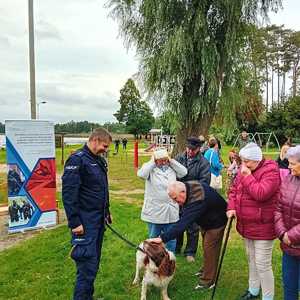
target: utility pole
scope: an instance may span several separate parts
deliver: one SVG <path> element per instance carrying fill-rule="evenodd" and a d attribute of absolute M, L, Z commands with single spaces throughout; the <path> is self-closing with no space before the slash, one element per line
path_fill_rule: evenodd
<path fill-rule="evenodd" d="M 35 78 L 35 63 L 34 42 L 34 21 L 33 4 L 33 0 L 28 0 L 28 11 L 29 31 L 29 55 L 30 75 L 30 93 L 31 113 L 31 119 L 35 119 L 37 118 L 36 111 L 36 99 Z"/>

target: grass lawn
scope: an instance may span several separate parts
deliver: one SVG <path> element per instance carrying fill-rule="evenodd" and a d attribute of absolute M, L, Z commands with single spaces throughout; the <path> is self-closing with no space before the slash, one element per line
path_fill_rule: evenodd
<path fill-rule="evenodd" d="M 68 256 L 70 250 L 69 241 L 69 233 L 67 227 L 63 225 L 55 229 L 48 230 L 41 234 L 14 247 L 0 253 L 0 299 L 33 300 L 60 300 L 71 299 L 75 275 L 75 268 L 73 262 Z M 121 150 L 119 155 L 109 155 L 109 175 L 111 195 L 111 209 L 114 219 L 114 228 L 125 234 L 127 238 L 135 243 L 139 243 L 147 237 L 146 225 L 140 219 L 140 212 L 143 201 L 143 195 L 144 181 L 136 177 L 133 165 L 133 154 L 129 150 L 127 154 Z M 140 299 L 140 287 L 133 287 L 131 283 L 133 279 L 135 270 L 135 251 L 115 236 L 108 230 L 105 236 L 101 266 L 95 285 L 95 299 L 103 297 L 107 300 L 129 300 Z M 222 300 L 235 300 L 247 287 L 247 265 L 243 243 L 233 227 L 224 262 L 217 293 L 215 299 Z M 198 280 L 192 275 L 198 270 L 201 263 L 201 249 L 199 249 L 196 264 L 188 264 L 182 256 L 178 256 L 176 275 L 169 287 L 169 294 L 171 299 L 183 300 L 210 299 L 210 293 L 192 291 Z M 276 282 L 276 299 L 282 299 L 281 276 L 281 252 L 277 241 L 274 248 L 273 263 Z M 153 288 L 148 292 L 149 300 L 157 300 L 161 298 L 158 289 Z M 223 147 L 224 162 L 228 163 L 227 158 L 230 147 Z M 141 156 L 140 163 L 147 161 L 149 157 Z M 68 147 L 68 152 L 77 147 Z M 61 199 L 61 193 L 57 192 L 57 197 Z M 58 172 L 62 168 L 57 166 Z"/>
<path fill-rule="evenodd" d="M 20 300 L 35 299 L 39 300 L 56 299 L 71 299 L 72 290 L 75 276 L 75 267 L 68 255 L 70 248 L 68 243 L 69 237 L 68 228 L 64 225 L 56 229 L 47 231 L 40 235 L 0 254 L 0 299 L 13 299 Z M 126 299 L 130 300 L 139 299 L 140 288 L 131 286 L 135 268 L 135 251 L 117 238 L 108 230 L 106 233 L 103 250 L 102 268 L 98 275 L 96 282 L 96 299 L 102 297 L 113 300 Z M 234 300 L 247 286 L 247 264 L 242 242 L 233 229 L 224 263 L 217 294 L 215 299 L 223 299 Z M 192 276 L 199 268 L 201 261 L 201 255 L 198 255 L 196 264 L 187 264 L 184 258 L 179 256 L 177 260 L 177 268 L 176 275 L 169 288 L 169 292 L 171 299 L 185 300 L 190 299 L 209 299 L 208 293 L 192 291 L 196 283 L 196 278 Z M 146 226 L 139 220 L 140 208 L 134 204 L 123 203 L 119 200 L 112 199 L 112 210 L 115 222 L 114 227 L 121 232 L 126 233 L 127 238 L 137 243 L 147 237 Z M 276 299 L 281 299 L 280 274 L 280 252 L 277 242 L 274 253 L 274 268 L 276 280 Z M 149 300 L 160 299 L 158 290 L 152 288 L 149 294 Z"/>

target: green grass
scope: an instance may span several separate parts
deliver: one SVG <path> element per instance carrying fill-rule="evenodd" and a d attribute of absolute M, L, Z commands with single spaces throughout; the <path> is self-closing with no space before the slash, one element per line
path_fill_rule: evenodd
<path fill-rule="evenodd" d="M 6 163 L 6 151 L 4 149 L 0 149 L 0 164 L 2 164 Z"/>
<path fill-rule="evenodd" d="M 33 300 L 60 300 L 71 299 L 75 275 L 75 267 L 73 261 L 67 257 L 70 249 L 69 240 L 69 233 L 68 228 L 64 225 L 55 229 L 47 231 L 10 249 L 0 252 L 0 299 Z M 137 177 L 133 165 L 133 153 L 128 151 L 127 156 L 121 149 L 119 155 L 112 155 L 112 150 L 109 159 L 109 175 L 111 194 L 111 210 L 114 220 L 114 227 L 135 243 L 139 243 L 147 237 L 146 224 L 140 220 L 140 213 L 143 200 L 143 193 L 135 190 L 144 190 L 144 181 Z M 101 267 L 95 285 L 95 299 L 105 297 L 105 300 L 129 300 L 140 299 L 140 287 L 131 286 L 135 270 L 135 251 L 115 236 L 108 230 L 105 235 Z M 244 246 L 241 238 L 233 228 L 224 262 L 217 293 L 215 300 L 233 300 L 247 288 L 248 272 Z M 176 275 L 169 287 L 170 299 L 187 300 L 209 299 L 209 293 L 192 291 L 198 280 L 193 276 L 201 264 L 201 245 L 195 264 L 187 264 L 184 257 L 178 256 Z M 282 299 L 281 274 L 281 252 L 276 241 L 273 257 L 273 265 L 276 282 L 276 299 Z M 151 288 L 148 295 L 150 300 L 160 300 L 159 290 Z M 225 163 L 228 164 L 228 152 L 231 147 L 222 147 L 222 155 Z M 57 151 L 57 170 L 61 172 L 59 151 Z M 140 160 L 140 165 L 150 158 L 142 156 Z M 61 192 L 56 193 L 61 208 Z M 77 148 L 73 146 L 66 149 L 68 153 Z M 129 149 L 132 149 L 132 144 L 129 144 Z"/>
<path fill-rule="evenodd" d="M 56 229 L 47 231 L 15 247 L 0 253 L 0 299 L 33 300 L 71 299 L 75 275 L 75 268 L 72 260 L 68 258 L 69 248 L 69 233 L 66 226 L 62 226 Z M 135 251 L 107 230 L 105 236 L 101 266 L 95 285 L 95 298 L 105 297 L 106 300 L 127 300 L 139 299 L 140 287 L 131 286 L 135 269 Z M 224 262 L 217 293 L 215 300 L 234 299 L 247 287 L 247 266 L 244 248 L 240 238 L 233 229 Z M 187 264 L 182 256 L 177 257 L 177 268 L 175 277 L 168 288 L 171 299 L 186 300 L 210 299 L 207 292 L 196 292 L 192 290 L 198 281 L 193 275 L 198 269 L 201 263 L 201 255 L 198 255 L 196 264 Z M 129 240 L 137 243 L 147 237 L 146 226 L 140 219 L 140 209 L 137 205 L 125 203 L 112 199 L 112 210 L 114 218 L 114 228 L 125 234 Z M 281 299 L 280 251 L 277 242 L 274 252 L 274 269 L 276 281 L 276 299 Z M 149 292 L 149 300 L 160 299 L 158 289 L 152 288 Z"/>

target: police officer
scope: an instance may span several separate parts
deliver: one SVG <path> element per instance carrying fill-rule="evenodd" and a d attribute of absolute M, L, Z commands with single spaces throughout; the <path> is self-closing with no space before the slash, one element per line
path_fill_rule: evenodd
<path fill-rule="evenodd" d="M 99 267 L 104 230 L 105 221 L 111 223 L 111 217 L 109 211 L 109 198 L 107 174 L 107 164 L 101 154 L 107 152 L 112 139 L 111 135 L 105 129 L 99 128 L 92 132 L 86 145 L 80 150 L 71 155 L 65 164 L 64 173 L 62 177 L 62 193 L 64 206 L 72 236 L 71 242 L 73 246 L 71 252 L 71 256 L 76 263 L 77 271 L 77 275 L 74 293 L 74 300 L 93 300 L 94 283 Z"/>

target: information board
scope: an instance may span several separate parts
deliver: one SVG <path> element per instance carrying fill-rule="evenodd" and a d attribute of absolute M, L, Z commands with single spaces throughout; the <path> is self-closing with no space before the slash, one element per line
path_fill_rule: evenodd
<path fill-rule="evenodd" d="M 5 126 L 7 161 L 8 210 L 9 212 L 9 232 L 13 232 L 56 225 L 56 178 L 55 155 L 55 144 L 54 125 L 52 122 L 39 120 L 6 120 Z"/>

